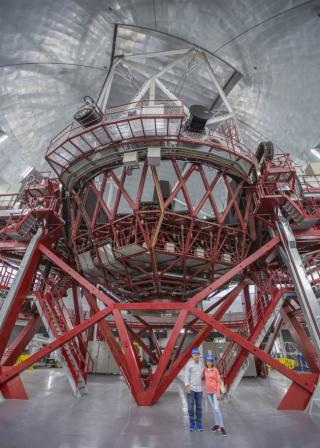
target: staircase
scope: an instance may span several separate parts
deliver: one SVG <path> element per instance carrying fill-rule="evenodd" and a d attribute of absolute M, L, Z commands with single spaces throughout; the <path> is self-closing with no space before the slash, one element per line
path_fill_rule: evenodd
<path fill-rule="evenodd" d="M 309 215 L 297 205 L 291 199 L 287 198 L 287 200 L 282 207 L 288 217 L 297 225 L 297 229 L 301 230 L 305 230 L 315 225 L 320 223 L 320 218 L 317 214 L 313 215 Z"/>
<path fill-rule="evenodd" d="M 17 272 L 16 268 L 12 267 L 4 260 L 0 258 L 0 309 L 1 309 L 2 301 L 1 299 L 5 299 L 6 296 L 13 282 Z"/>
<path fill-rule="evenodd" d="M 58 267 L 52 264 L 47 274 L 48 274 L 48 278 L 50 282 L 51 293 L 56 297 L 57 295 L 60 297 L 64 297 L 66 293 L 66 292 L 72 285 L 74 281 L 72 277 L 68 275 Z"/>
<path fill-rule="evenodd" d="M 81 354 L 81 350 L 75 341 L 71 340 L 58 350 L 58 354 L 59 360 L 65 370 L 67 377 L 75 396 L 80 397 L 88 393 L 86 383 L 89 366 L 90 358 L 84 359 Z M 69 329 L 61 308 L 52 301 L 42 299 L 38 292 L 34 301 L 41 317 L 49 337 L 53 340 L 67 332 Z"/>
<path fill-rule="evenodd" d="M 260 271 L 256 271 L 255 274 L 254 278 L 256 285 L 260 291 L 261 290 L 264 289 L 267 284 L 268 284 L 269 280 L 269 278 L 267 274 L 264 270 L 258 270 Z"/>
<path fill-rule="evenodd" d="M 19 235 L 23 237 L 27 235 L 34 227 L 37 220 L 37 218 L 30 213 L 30 214 L 25 217 L 19 226 L 17 230 Z"/>
<path fill-rule="evenodd" d="M 307 325 L 313 344 L 319 358 L 320 356 L 320 306 L 308 277 L 304 264 L 297 247 L 297 242 L 288 220 L 283 217 L 280 211 L 278 211 L 277 232 L 281 240 L 282 245 L 279 249 L 280 254 L 288 269 L 292 277 L 297 297 Z M 320 386 L 318 385 L 312 397 L 310 408 L 314 414 L 317 409 L 320 414 Z"/>
<path fill-rule="evenodd" d="M 286 278 L 282 277 L 280 272 L 274 272 L 261 287 L 257 298 L 246 318 L 239 330 L 239 335 L 259 347 L 263 340 L 267 335 L 272 324 L 278 315 L 280 310 L 287 295 L 292 293 L 288 292 L 290 289 Z M 244 350 L 241 346 L 232 341 L 230 343 L 218 364 L 218 368 L 222 377 L 224 378 L 229 397 L 234 393 L 249 366 L 250 362 L 253 358 L 253 355 Z"/>
<path fill-rule="evenodd" d="M 38 184 L 28 183 L 20 194 L 23 206 L 19 209 L 12 208 L 5 210 L 8 218 L 6 224 L 1 230 L 0 237 L 8 237 L 20 241 L 30 239 L 35 231 L 39 221 L 45 219 L 47 224 L 58 225 L 64 224 L 59 214 L 60 200 L 60 194 L 57 182 L 49 179 L 45 179 Z M 33 178 L 33 182 L 37 180 Z"/>
<path fill-rule="evenodd" d="M 30 209 L 27 214 L 22 214 L 19 220 L 15 222 L 8 224 L 6 229 L 4 229 L 4 233 L 10 238 L 18 241 L 22 241 L 27 239 L 32 236 L 31 231 L 36 228 L 37 217 L 32 214 Z"/>

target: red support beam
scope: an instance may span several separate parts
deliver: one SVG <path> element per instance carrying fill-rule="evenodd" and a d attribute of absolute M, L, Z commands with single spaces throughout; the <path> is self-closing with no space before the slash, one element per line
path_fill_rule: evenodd
<path fill-rule="evenodd" d="M 78 294 L 77 287 L 76 285 L 72 285 L 72 296 L 74 308 L 75 316 L 75 325 L 79 325 L 83 320 L 83 310 L 81 301 Z M 84 358 L 86 357 L 88 341 L 93 339 L 92 338 L 90 333 L 90 338 L 83 339 L 83 335 L 79 335 L 78 338 L 79 343 L 82 354 Z M 93 331 L 93 327 L 90 327 L 92 328 L 88 330 L 89 332 Z"/>
<path fill-rule="evenodd" d="M 76 325 L 78 325 L 82 322 L 83 318 L 83 311 L 81 302 L 80 302 L 76 284 L 75 286 L 74 284 L 72 287 L 72 295 L 74 308 L 75 314 L 75 321 Z"/>
<path fill-rule="evenodd" d="M 16 286 L 17 278 L 11 289 L 16 288 L 15 290 L 14 297 L 10 298 L 11 302 L 10 306 L 6 313 L 4 320 L 0 329 L 0 359 L 2 358 L 10 338 L 13 329 L 24 301 L 25 296 L 29 290 L 32 281 L 37 270 L 40 258 L 40 254 L 36 248 L 40 246 L 38 242 L 33 249 L 28 259 L 23 258 L 23 263 L 25 263 L 24 269 L 17 285 Z M 6 300 L 9 300 L 8 296 Z"/>
<path fill-rule="evenodd" d="M 197 333 L 186 349 L 180 355 L 181 347 L 178 348 L 179 351 L 172 364 L 168 370 L 165 373 L 157 390 L 154 395 L 152 403 L 153 404 L 157 401 L 171 383 L 175 378 L 179 372 L 185 365 L 190 357 L 192 348 L 198 347 L 208 336 L 212 330 L 212 325 L 208 325 Z M 220 308 L 213 315 L 215 319 L 221 319 L 230 305 L 231 305 L 248 281 L 247 279 L 243 279 L 240 284 L 224 297 L 218 301 L 223 303 Z M 193 324 L 200 319 L 196 317 L 187 325 Z M 205 312 L 208 312 L 212 310 L 216 304 L 214 304 Z M 191 308 L 189 312 L 193 313 L 193 308 Z"/>
<path fill-rule="evenodd" d="M 27 324 L 20 332 L 15 339 L 7 349 L 3 358 L 3 365 L 8 366 L 13 365 L 19 357 L 23 352 L 33 337 L 39 330 L 42 324 L 41 317 L 37 314 L 32 316 Z M 9 354 L 6 356 L 6 352 Z"/>
<path fill-rule="evenodd" d="M 159 343 L 159 342 L 155 334 L 154 329 L 150 327 L 149 330 L 150 335 L 156 352 L 158 360 L 159 361 L 161 357 L 162 353 Z"/>
<path fill-rule="evenodd" d="M 252 328 L 248 327 L 250 333 L 247 337 L 247 339 L 250 343 L 254 344 L 261 333 L 263 328 L 270 317 L 276 305 L 277 305 L 283 294 L 283 291 L 279 290 L 280 291 L 273 291 L 272 294 L 274 294 L 268 305 L 259 315 L 259 319 Z M 242 349 L 238 354 L 234 360 L 230 370 L 227 374 L 226 382 L 226 386 L 230 387 L 237 374 L 248 354 L 246 350 Z M 248 326 L 251 319 L 251 314 L 247 320 Z"/>
<path fill-rule="evenodd" d="M 176 377 L 180 371 L 185 365 L 190 358 L 192 349 L 198 347 L 205 340 L 212 330 L 212 327 L 209 325 L 203 329 L 196 335 L 194 337 L 185 350 L 180 355 L 170 366 L 170 368 L 165 372 L 159 385 L 155 393 L 151 404 L 155 404 Z"/>
<path fill-rule="evenodd" d="M 15 376 L 15 377 L 3 384 L 0 384 L 0 391 L 5 399 L 11 399 L 28 400 L 28 396 L 27 393 L 19 376 Z M 0 366 L 0 375 L 4 375 L 9 371 L 10 367 L 8 367 Z"/>
<path fill-rule="evenodd" d="M 231 331 L 223 324 L 213 318 L 206 315 L 205 313 L 198 309 L 193 309 L 192 312 L 197 315 L 200 319 L 209 324 L 213 328 L 231 340 L 235 342 L 248 352 L 252 354 L 268 364 L 308 392 L 310 397 L 314 391 L 315 385 L 314 376 L 307 379 L 299 374 L 289 369 L 256 346 L 242 337 L 238 334 Z"/>
<path fill-rule="evenodd" d="M 251 301 L 249 289 L 249 285 L 246 285 L 243 292 L 243 303 L 246 316 L 248 318 L 249 315 L 249 326 L 252 326 L 252 317 L 250 317 L 251 315 Z"/>
<path fill-rule="evenodd" d="M 137 399 L 139 404 L 144 391 L 143 385 L 141 379 L 140 370 L 140 366 L 138 363 L 134 347 L 129 335 L 121 314 L 119 310 L 115 309 L 113 313 L 118 331 L 123 351 L 129 372 L 130 372 L 130 378 L 128 379 L 132 392 Z"/>
<path fill-rule="evenodd" d="M 127 382 L 130 377 L 130 369 L 128 369 L 127 363 L 124 355 L 111 330 L 106 320 L 102 320 L 98 322 L 99 328 L 105 340 L 122 372 Z M 93 316 L 99 312 L 99 308 L 97 304 L 95 299 L 91 293 L 86 290 L 83 290 L 84 295 L 89 305 L 91 311 Z"/>
<path fill-rule="evenodd" d="M 154 401 L 155 396 L 157 392 L 158 387 L 167 368 L 171 358 L 177 340 L 181 330 L 183 328 L 185 320 L 187 316 L 188 311 L 184 309 L 180 311 L 180 312 L 175 325 L 169 338 L 156 370 L 152 378 L 152 380 L 144 398 L 144 405 L 151 405 Z"/>
<path fill-rule="evenodd" d="M 143 364 L 141 358 L 140 360 L 140 355 L 138 351 L 138 349 L 136 345 L 137 341 L 134 337 L 134 332 L 126 325 L 125 324 L 128 333 L 129 339 L 131 343 L 132 348 L 136 361 L 137 367 L 138 365 L 139 372 L 140 374 Z"/>
<path fill-rule="evenodd" d="M 263 256 L 265 255 L 279 243 L 280 239 L 277 235 L 273 239 L 266 243 L 259 249 L 233 268 L 213 282 L 208 286 L 194 296 L 189 302 L 193 307 L 204 299 L 209 296 L 209 294 L 220 288 L 229 282 L 237 275 L 247 268 L 253 263 Z"/>
<path fill-rule="evenodd" d="M 9 369 L 4 373 L 0 375 L 0 387 L 4 384 L 17 376 L 23 371 L 27 369 L 47 355 L 61 347 L 68 342 L 95 324 L 106 318 L 113 310 L 112 305 L 100 311 L 90 318 L 66 333 L 59 337 L 54 341 L 31 356 L 20 364 Z"/>
<path fill-rule="evenodd" d="M 280 312 L 280 313 L 283 320 L 286 324 L 294 341 L 297 345 L 300 351 L 304 357 L 311 371 L 315 373 L 320 373 L 320 361 L 318 357 L 315 349 L 311 340 L 310 340 L 301 324 L 294 315 L 291 309 L 286 303 Z"/>
<path fill-rule="evenodd" d="M 214 314 L 214 318 L 218 320 L 222 319 L 224 315 L 239 295 L 243 289 L 247 287 L 247 282 L 248 284 L 249 279 L 246 278 L 241 280 L 239 284 L 226 296 L 221 305 L 218 309 Z M 209 310 L 206 310 L 207 314 Z"/>
<path fill-rule="evenodd" d="M 110 297 L 101 291 L 92 284 L 66 263 L 53 252 L 46 246 L 44 244 L 40 243 L 38 247 L 39 251 L 41 252 L 50 260 L 63 271 L 68 275 L 74 279 L 78 284 L 95 296 L 107 306 L 113 305 L 116 302 Z"/>
<path fill-rule="evenodd" d="M 280 318 L 278 323 L 273 325 L 276 325 L 270 341 L 267 345 L 268 345 L 267 353 L 269 354 L 271 353 L 275 342 L 278 336 L 281 329 L 281 327 L 283 323 L 282 318 Z"/>
<path fill-rule="evenodd" d="M 127 324 L 127 328 L 131 336 L 131 339 L 139 344 L 145 353 L 156 363 L 159 361 L 150 348 L 150 347 L 147 346 L 137 333 L 135 333 Z"/>

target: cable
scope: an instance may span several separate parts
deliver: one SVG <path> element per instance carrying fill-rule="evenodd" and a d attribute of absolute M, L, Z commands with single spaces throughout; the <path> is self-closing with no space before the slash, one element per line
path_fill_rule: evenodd
<path fill-rule="evenodd" d="M 109 68 L 104 68 L 87 65 L 81 64 L 72 63 L 56 62 L 22 62 L 20 63 L 10 64 L 4 65 L 0 65 L 0 69 L 1 69 L 20 66 L 37 65 L 59 65 L 70 66 L 88 68 L 96 70 L 98 70 L 106 72 Z"/>
<path fill-rule="evenodd" d="M 155 28 L 157 31 L 157 24 L 156 13 L 155 4 L 155 0 L 153 0 L 153 8 L 154 14 Z"/>
<path fill-rule="evenodd" d="M 287 9 L 278 13 L 273 16 L 266 19 L 262 21 L 257 24 L 250 27 L 246 30 L 242 32 L 225 43 L 213 51 L 214 54 L 234 41 L 251 31 L 257 28 L 266 23 L 275 19 L 296 9 L 303 7 L 316 1 L 317 0 L 309 0 L 302 3 L 300 4 Z"/>

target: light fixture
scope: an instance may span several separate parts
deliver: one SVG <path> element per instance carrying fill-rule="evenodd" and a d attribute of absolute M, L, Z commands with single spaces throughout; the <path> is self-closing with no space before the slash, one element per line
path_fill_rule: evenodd
<path fill-rule="evenodd" d="M 320 153 L 319 148 L 312 148 L 310 151 L 319 159 L 320 159 Z"/>
<path fill-rule="evenodd" d="M 8 137 L 7 133 L 1 129 L 0 130 L 0 143 L 4 142 Z"/>
<path fill-rule="evenodd" d="M 26 179 L 28 175 L 32 172 L 33 168 L 34 167 L 29 166 L 21 173 L 20 178 L 21 183 L 24 179 Z"/>

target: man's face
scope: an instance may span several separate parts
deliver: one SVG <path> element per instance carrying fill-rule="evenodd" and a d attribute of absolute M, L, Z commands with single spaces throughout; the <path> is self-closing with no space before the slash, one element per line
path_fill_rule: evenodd
<path fill-rule="evenodd" d="M 200 360 L 200 355 L 196 354 L 194 354 L 193 353 L 192 358 L 197 364 Z"/>

